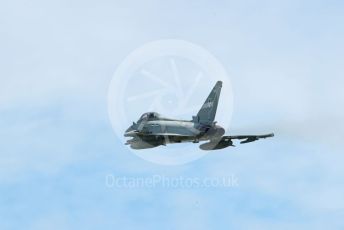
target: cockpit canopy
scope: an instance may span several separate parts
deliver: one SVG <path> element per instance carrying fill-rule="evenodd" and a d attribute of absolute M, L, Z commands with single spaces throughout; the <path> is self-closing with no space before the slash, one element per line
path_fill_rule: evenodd
<path fill-rule="evenodd" d="M 139 121 L 144 120 L 155 120 L 160 118 L 160 114 L 159 114 L 155 112 L 146 112 L 148 113 L 144 113 L 140 118 Z"/>

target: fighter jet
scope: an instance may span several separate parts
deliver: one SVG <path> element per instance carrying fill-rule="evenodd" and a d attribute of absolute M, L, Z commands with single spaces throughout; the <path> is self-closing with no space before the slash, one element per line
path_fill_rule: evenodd
<path fill-rule="evenodd" d="M 124 143 L 134 149 L 144 149 L 151 148 L 172 143 L 178 143 L 187 142 L 198 143 L 201 141 L 208 141 L 198 146 L 203 150 L 211 150 L 222 149 L 233 145 L 233 140 L 241 140 L 241 144 L 247 143 L 259 140 L 259 139 L 273 137 L 273 133 L 262 135 L 244 135 L 226 136 L 224 128 L 216 124 L 215 117 L 222 86 L 222 82 L 218 81 L 213 88 L 197 115 L 192 117 L 192 120 L 181 120 L 164 117 L 155 112 L 150 112 L 144 113 L 136 123 L 135 122 L 125 131 L 124 136 L 133 138 Z"/>

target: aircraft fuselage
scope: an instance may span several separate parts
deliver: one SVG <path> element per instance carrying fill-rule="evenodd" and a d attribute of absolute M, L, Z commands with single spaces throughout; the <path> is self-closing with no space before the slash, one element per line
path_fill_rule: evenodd
<path fill-rule="evenodd" d="M 178 143 L 186 141 L 190 141 L 207 140 L 211 137 L 218 137 L 222 136 L 225 132 L 223 128 L 217 125 L 210 126 L 203 126 L 200 124 L 192 121 L 180 120 L 165 119 L 163 120 L 158 120 L 148 121 L 141 123 L 134 124 L 125 132 L 125 136 L 130 137 L 134 137 L 139 136 L 144 139 L 146 138 L 150 138 L 151 135 L 160 136 L 167 140 L 170 143 Z"/>

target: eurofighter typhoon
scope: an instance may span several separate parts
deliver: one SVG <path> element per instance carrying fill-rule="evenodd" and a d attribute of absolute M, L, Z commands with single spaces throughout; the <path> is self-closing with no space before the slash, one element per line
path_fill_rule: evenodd
<path fill-rule="evenodd" d="M 264 138 L 274 137 L 273 133 L 262 135 L 244 135 L 226 136 L 224 128 L 216 124 L 215 117 L 222 86 L 222 82 L 218 81 L 213 88 L 197 115 L 192 117 L 192 120 L 182 120 L 163 117 L 159 114 L 155 112 L 150 112 L 144 113 L 136 123 L 134 122 L 125 132 L 124 136 L 133 138 L 125 143 L 134 149 L 144 149 L 151 148 L 172 143 L 178 143 L 187 142 L 198 143 L 201 141 L 208 141 L 198 146 L 203 150 L 211 150 L 222 149 L 233 145 L 233 140 L 239 139 L 241 144 L 252 142 Z"/>

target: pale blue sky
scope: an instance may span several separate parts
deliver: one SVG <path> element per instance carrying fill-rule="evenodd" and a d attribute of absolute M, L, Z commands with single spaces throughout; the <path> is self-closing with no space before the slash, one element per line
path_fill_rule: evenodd
<path fill-rule="evenodd" d="M 344 4 L 340 1 L 123 1 L 28 1 L 14 0 L 0 3 L 0 177 L 0 229 L 177 229 L 343 229 L 344 203 L 344 176 L 342 147 L 344 106 L 343 80 L 344 48 Z M 197 161 L 182 166 L 166 167 L 147 162 L 130 153 L 113 132 L 107 114 L 107 90 L 115 69 L 131 51 L 147 42 L 164 38 L 181 39 L 196 43 L 207 49 L 220 60 L 230 74 L 234 93 L 232 132 L 239 133 L 275 131 L 275 138 L 214 152 Z M 109 174 L 120 176 L 151 176 L 159 173 L 167 176 L 218 177 L 234 174 L 239 178 L 239 186 L 234 188 L 182 189 L 151 188 L 129 189 L 106 188 L 104 177 Z"/>

